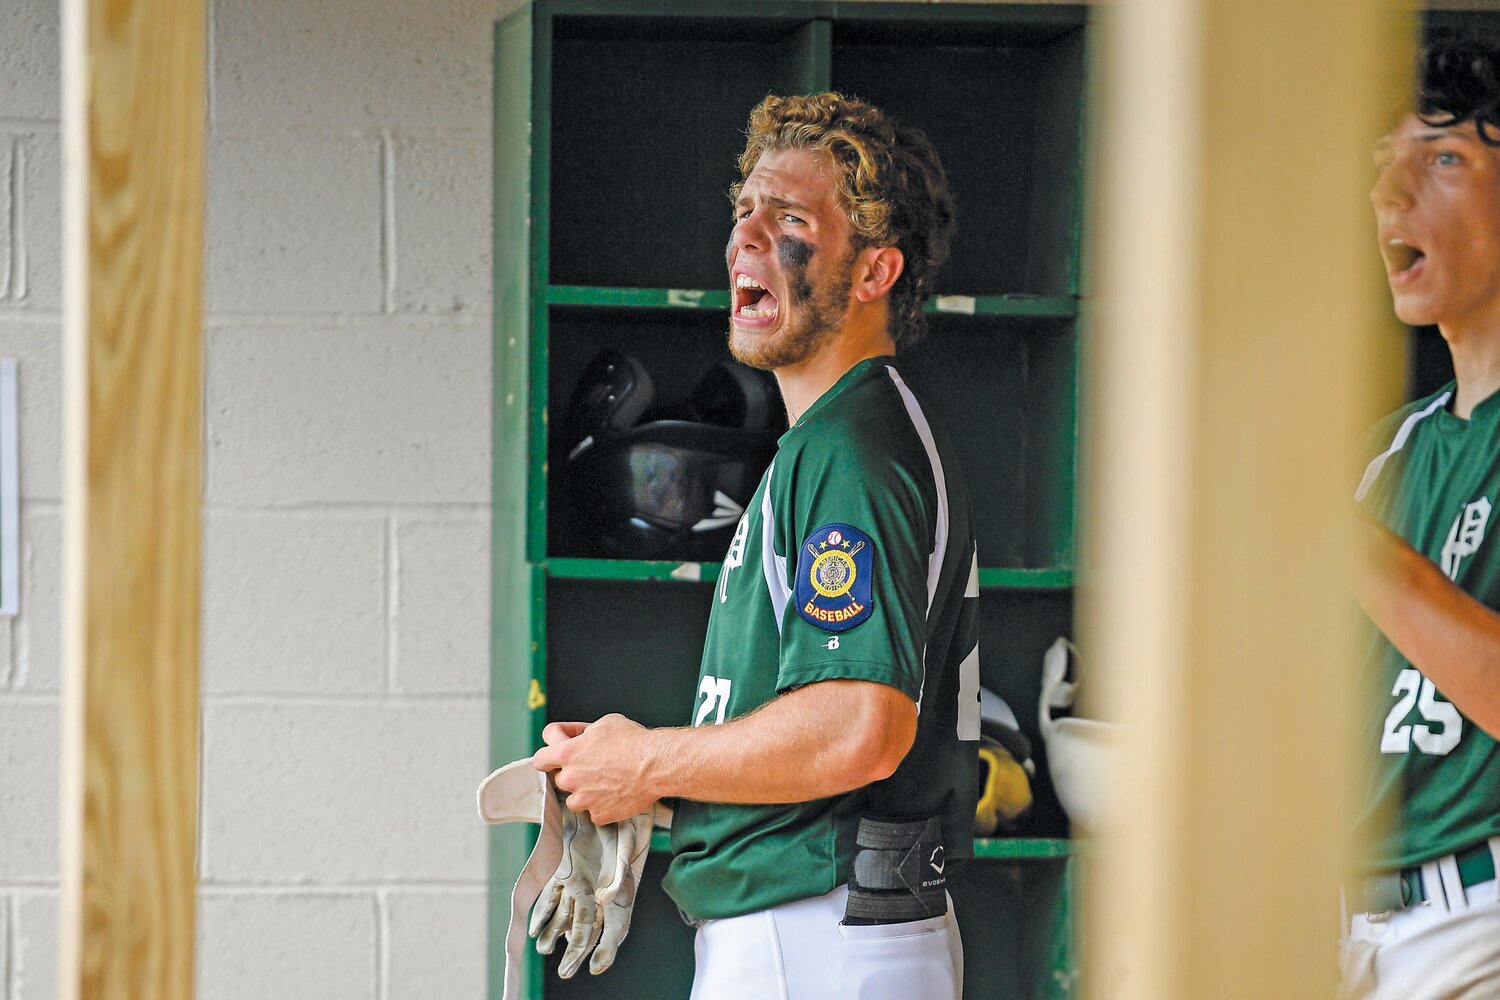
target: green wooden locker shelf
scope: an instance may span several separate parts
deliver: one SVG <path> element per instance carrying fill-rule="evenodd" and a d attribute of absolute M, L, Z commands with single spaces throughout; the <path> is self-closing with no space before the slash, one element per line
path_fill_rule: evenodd
<path fill-rule="evenodd" d="M 542 0 L 502 21 L 496 34 L 494 599 L 492 760 L 502 762 L 532 752 L 545 721 L 622 711 L 650 725 L 681 724 L 689 715 L 717 562 L 604 559 L 566 518 L 549 472 L 559 456 L 548 418 L 560 418 L 581 371 L 602 347 L 627 350 L 645 362 L 665 399 L 685 393 L 706 366 L 723 358 L 728 294 L 721 264 L 736 159 L 748 110 L 765 93 L 839 88 L 879 104 L 927 130 L 944 157 L 959 209 L 959 232 L 929 313 L 932 334 L 908 354 L 902 368 L 955 438 L 976 510 L 981 554 L 981 679 L 1015 707 L 1042 758 L 1034 717 L 1042 653 L 1057 635 L 1072 633 L 1085 8 L 1051 4 L 929 6 L 905 3 L 763 2 L 749 7 L 726 0 Z M 952 891 L 966 940 L 966 995 L 1055 998 L 1075 995 L 1073 844 L 1040 758 L 1035 807 L 1011 837 L 982 840 Z M 692 935 L 659 888 L 667 842 L 657 834 L 628 944 L 606 976 L 557 980 L 551 963 L 532 957 L 524 973 L 529 998 L 682 998 L 692 979 Z M 530 842 L 522 829 L 498 829 L 492 835 L 489 996 L 499 998 L 509 886 Z"/>
<path fill-rule="evenodd" d="M 728 290 L 634 288 L 555 285 L 548 288 L 547 303 L 556 306 L 595 307 L 605 310 L 621 308 L 650 309 L 701 309 L 727 312 L 729 301 Z M 1018 317 L 1029 317 L 1049 319 L 1070 319 L 1077 315 L 1077 302 L 1070 296 L 1046 296 L 1027 293 L 1012 293 L 998 296 L 978 296 L 939 294 L 923 309 L 928 315 Z"/>

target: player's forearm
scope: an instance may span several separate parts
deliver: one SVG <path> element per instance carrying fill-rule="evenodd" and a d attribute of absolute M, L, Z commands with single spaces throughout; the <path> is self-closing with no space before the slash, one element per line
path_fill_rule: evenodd
<path fill-rule="evenodd" d="M 1365 566 L 1355 582 L 1356 596 L 1369 617 L 1399 651 L 1474 723 L 1492 735 L 1500 734 L 1500 616 L 1459 588 L 1431 561 L 1384 530 L 1373 526 L 1368 533 Z"/>
<path fill-rule="evenodd" d="M 889 776 L 910 747 L 915 734 L 915 706 L 904 694 L 883 685 L 853 681 L 824 681 L 790 692 L 751 714 L 719 726 L 652 730 L 645 747 L 647 782 L 657 797 L 677 797 L 709 802 L 774 803 L 806 801 L 843 793 Z"/>

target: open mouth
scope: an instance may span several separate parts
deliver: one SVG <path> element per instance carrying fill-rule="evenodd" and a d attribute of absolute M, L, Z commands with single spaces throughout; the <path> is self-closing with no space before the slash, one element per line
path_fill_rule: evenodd
<path fill-rule="evenodd" d="M 775 316 L 778 309 L 777 299 L 758 280 L 745 273 L 740 273 L 735 276 L 733 305 L 733 317 L 751 320 L 764 320 Z"/>
<path fill-rule="evenodd" d="M 1394 238 L 1389 240 L 1383 249 L 1389 275 L 1396 276 L 1413 272 L 1425 259 L 1425 253 L 1418 248 L 1399 238 Z"/>

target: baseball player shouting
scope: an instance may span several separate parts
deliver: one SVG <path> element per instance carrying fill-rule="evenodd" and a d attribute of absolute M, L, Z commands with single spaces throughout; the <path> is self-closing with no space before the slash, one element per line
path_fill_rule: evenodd
<path fill-rule="evenodd" d="M 1372 760 L 1361 825 L 1375 852 L 1368 877 L 1345 893 L 1351 915 L 1341 955 L 1342 997 L 1393 1000 L 1500 997 L 1500 904 L 1496 876 L 1500 842 L 1500 551 L 1491 537 L 1493 507 L 1500 502 L 1500 49 L 1445 43 L 1423 53 L 1415 109 L 1375 146 L 1378 178 L 1371 195 L 1396 313 L 1408 325 L 1436 324 L 1451 351 L 1457 380 L 1379 423 L 1357 496 L 1377 520 L 1361 519 L 1367 545 L 1355 590 L 1378 632 L 1370 638 L 1366 660 L 1377 681 L 1363 737 Z"/>
<path fill-rule="evenodd" d="M 715 592 L 696 697 L 682 728 L 649 730 L 621 716 L 549 724 L 534 762 L 570 794 L 566 804 L 606 824 L 649 809 L 658 798 L 678 798 L 666 889 L 697 930 L 694 1000 L 956 999 L 962 991 L 962 950 L 944 884 L 948 865 L 972 850 L 978 739 L 977 569 L 969 506 L 950 443 L 903 379 L 893 352 L 924 332 L 922 309 L 952 236 L 953 210 L 940 160 L 925 136 L 859 101 L 825 95 L 767 98 L 751 114 L 726 256 L 732 295 L 729 344 L 736 359 L 776 374 L 791 425 L 733 537 Z"/>

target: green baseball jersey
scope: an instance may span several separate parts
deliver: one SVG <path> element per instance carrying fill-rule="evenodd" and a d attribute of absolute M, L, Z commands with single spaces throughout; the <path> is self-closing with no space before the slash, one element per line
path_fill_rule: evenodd
<path fill-rule="evenodd" d="M 890 778 L 832 798 L 784 805 L 746 805 L 682 801 L 673 818 L 671 863 L 664 886 L 685 914 L 699 919 L 729 917 L 828 892 L 850 879 L 859 817 L 902 820 L 941 816 L 947 858 L 971 855 L 979 728 L 977 621 L 978 578 L 969 507 L 951 445 L 927 417 L 888 356 L 860 361 L 787 430 L 734 536 L 717 583 L 691 722 L 694 726 L 726 723 L 801 685 L 841 677 L 892 685 L 918 703 L 915 744 Z"/>
<path fill-rule="evenodd" d="M 1379 632 L 1371 628 L 1365 654 L 1368 691 L 1375 698 L 1359 732 L 1371 764 L 1358 831 L 1372 847 L 1371 866 L 1382 868 L 1408 867 L 1448 854 L 1500 833 L 1500 752 L 1496 740 L 1471 722 Z M 1373 457 L 1359 486 L 1358 498 L 1393 531 L 1437 564 L 1459 587 L 1489 607 L 1500 609 L 1500 550 L 1488 540 L 1493 506 L 1500 501 L 1500 393 L 1482 402 L 1465 421 L 1449 412 L 1453 384 L 1406 407 L 1377 424 Z"/>

